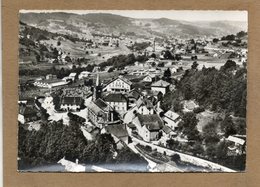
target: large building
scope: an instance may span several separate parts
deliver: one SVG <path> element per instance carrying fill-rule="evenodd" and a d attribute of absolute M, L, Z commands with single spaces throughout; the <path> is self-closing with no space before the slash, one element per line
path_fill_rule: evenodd
<path fill-rule="evenodd" d="M 99 82 L 99 75 L 97 75 L 96 84 L 94 87 L 93 93 L 92 100 L 87 107 L 88 108 L 87 112 L 89 120 L 96 126 L 100 129 L 109 124 L 111 124 L 118 119 L 117 116 L 117 114 L 111 106 L 102 99 L 101 100 L 102 88 Z"/>
<path fill-rule="evenodd" d="M 133 119 L 132 123 L 136 126 L 137 132 L 143 139 L 144 140 L 148 142 L 158 140 L 160 137 L 160 133 L 163 127 L 163 120 L 156 114 L 149 115 L 145 115 L 137 114 L 135 118 Z"/>
<path fill-rule="evenodd" d="M 132 82 L 126 79 L 121 76 L 117 77 L 119 78 L 114 79 L 108 83 L 104 89 L 104 91 L 113 92 L 121 93 L 125 93 L 131 90 L 132 86 Z"/>
<path fill-rule="evenodd" d="M 101 99 L 99 97 L 99 99 L 89 102 L 91 103 L 87 106 L 88 108 L 88 119 L 96 126 L 101 129 L 102 128 L 107 125 L 114 122 L 116 119 L 115 113 L 112 107 L 105 102 Z"/>
<path fill-rule="evenodd" d="M 62 97 L 61 100 L 61 104 L 60 108 L 63 110 L 66 110 L 71 111 L 69 110 L 75 111 L 80 110 L 81 107 L 84 101 L 81 97 Z"/>
<path fill-rule="evenodd" d="M 156 82 L 151 85 L 151 90 L 156 91 L 160 91 L 163 95 L 167 92 L 169 91 L 170 83 L 167 82 L 163 80 L 160 80 Z"/>
<path fill-rule="evenodd" d="M 34 82 L 34 86 L 45 88 L 51 88 L 61 86 L 67 85 L 69 83 L 63 80 L 57 79 L 49 79 L 47 80 L 37 80 Z"/>
<path fill-rule="evenodd" d="M 126 112 L 128 108 L 128 101 L 127 99 L 123 94 L 119 93 L 111 93 L 109 94 L 102 99 L 113 108 L 119 113 L 122 114 Z"/>

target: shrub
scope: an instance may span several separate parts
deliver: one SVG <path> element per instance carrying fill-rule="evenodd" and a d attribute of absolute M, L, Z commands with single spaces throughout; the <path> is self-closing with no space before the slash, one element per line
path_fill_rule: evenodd
<path fill-rule="evenodd" d="M 178 162 L 180 162 L 181 159 L 179 154 L 173 154 L 171 157 L 171 161 Z"/>

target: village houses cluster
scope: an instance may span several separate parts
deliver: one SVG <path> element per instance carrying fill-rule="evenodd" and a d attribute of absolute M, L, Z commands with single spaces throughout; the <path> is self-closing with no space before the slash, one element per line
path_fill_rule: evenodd
<path fill-rule="evenodd" d="M 114 67 L 107 66 L 102 72 L 99 66 L 95 65 L 93 71 L 82 71 L 78 73 L 71 71 L 68 76 L 58 79 L 56 74 L 50 74 L 35 78 L 32 85 L 41 91 L 41 95 L 28 98 L 20 95 L 19 102 L 19 112 L 18 119 L 21 124 L 28 124 L 28 129 L 39 129 L 40 112 L 43 107 L 50 116 L 48 120 L 53 120 L 57 121 L 62 119 L 64 124 L 69 124 L 69 119 L 68 114 L 72 113 L 78 116 L 84 124 L 81 129 L 85 137 L 89 140 L 93 140 L 98 132 L 111 134 L 119 148 L 130 143 L 132 138 L 136 138 L 149 143 L 166 147 L 168 140 L 172 139 L 180 141 L 188 141 L 184 137 L 182 140 L 178 134 L 178 124 L 182 121 L 182 117 L 172 108 L 165 112 L 161 107 L 161 100 L 167 93 L 175 90 L 175 84 L 162 78 L 165 71 L 169 69 L 172 79 L 180 80 L 186 70 L 191 68 L 192 62 L 202 58 L 201 64 L 198 64 L 198 69 L 202 69 L 208 63 L 203 63 L 204 58 L 216 60 L 226 60 L 233 57 L 237 64 L 241 65 L 247 61 L 247 49 L 243 48 L 222 48 L 226 41 L 213 42 L 211 38 L 203 37 L 186 40 L 179 38 L 171 38 L 166 42 L 157 42 L 153 39 L 138 41 L 133 41 L 126 37 L 120 37 L 96 35 L 94 40 L 86 41 L 84 49 L 89 50 L 95 49 L 100 46 L 111 47 L 117 47 L 122 44 L 131 49 L 131 53 L 137 56 L 143 56 L 150 57 L 145 61 L 136 61 L 133 65 L 125 65 L 119 76 L 115 76 L 104 80 L 100 80 L 102 73 L 110 73 L 109 70 Z M 231 154 L 242 154 L 242 148 L 245 142 L 242 138 L 230 136 L 227 140 L 234 143 L 234 147 L 230 147 Z M 72 65 L 73 58 L 68 51 L 58 50 L 58 63 Z M 135 44 L 139 42 L 146 42 L 150 44 L 143 50 L 138 50 L 134 48 Z M 183 112 L 193 111 L 198 106 L 191 102 L 184 107 Z M 91 79 L 94 83 L 91 85 L 84 85 L 84 81 Z M 54 59 L 48 59 L 48 63 L 54 63 Z M 167 51 L 175 55 L 173 58 Z M 135 78 L 140 79 L 137 81 L 131 81 Z M 25 61 L 19 63 L 24 65 Z M 237 45 L 232 43 L 228 45 Z M 117 72 L 119 69 L 114 68 Z"/>

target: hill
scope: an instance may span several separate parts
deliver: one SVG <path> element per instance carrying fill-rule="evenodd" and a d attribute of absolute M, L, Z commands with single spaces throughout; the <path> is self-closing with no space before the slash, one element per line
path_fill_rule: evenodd
<path fill-rule="evenodd" d="M 236 33 L 242 30 L 247 31 L 247 22 L 221 21 L 213 21 L 191 22 L 180 20 L 173 20 L 165 18 L 153 19 L 136 19 L 113 14 L 103 13 L 78 14 L 59 12 L 54 12 L 52 13 L 20 13 L 20 21 L 51 32 L 58 32 L 64 34 L 70 34 L 79 37 L 90 37 L 94 33 L 109 33 L 117 35 L 133 32 L 137 35 L 151 37 L 154 35 L 163 36 L 175 35 L 186 36 L 200 36 L 204 35 L 208 36 L 212 35 L 215 36 L 219 36 Z"/>

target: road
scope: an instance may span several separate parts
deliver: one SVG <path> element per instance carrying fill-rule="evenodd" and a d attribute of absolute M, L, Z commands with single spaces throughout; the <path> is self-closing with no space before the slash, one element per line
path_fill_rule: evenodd
<path fill-rule="evenodd" d="M 151 147 L 153 150 L 155 149 L 159 152 L 163 154 L 166 153 L 166 155 L 170 156 L 174 154 L 179 154 L 181 158 L 181 161 L 188 163 L 189 163 L 192 165 L 201 167 L 208 168 L 209 171 L 216 171 L 231 172 L 235 172 L 235 171 L 229 168 L 223 166 L 206 160 L 196 157 L 186 154 L 175 151 L 162 147 L 159 146 L 139 139 L 132 136 L 132 141 L 136 144 L 138 143 L 145 146 L 147 145 Z"/>
<path fill-rule="evenodd" d="M 152 172 L 167 172 L 167 170 L 159 170 L 158 165 L 159 167 L 159 164 L 149 159 L 143 154 L 136 149 L 135 145 L 138 143 L 134 142 L 131 142 L 133 143 L 128 144 L 128 147 L 133 151 L 136 153 L 141 155 L 148 163 L 149 171 Z M 175 172 L 182 172 L 184 171 L 174 166 L 167 163 L 164 164 L 168 167 L 166 168 L 170 168 L 170 170 L 168 171 Z"/>

